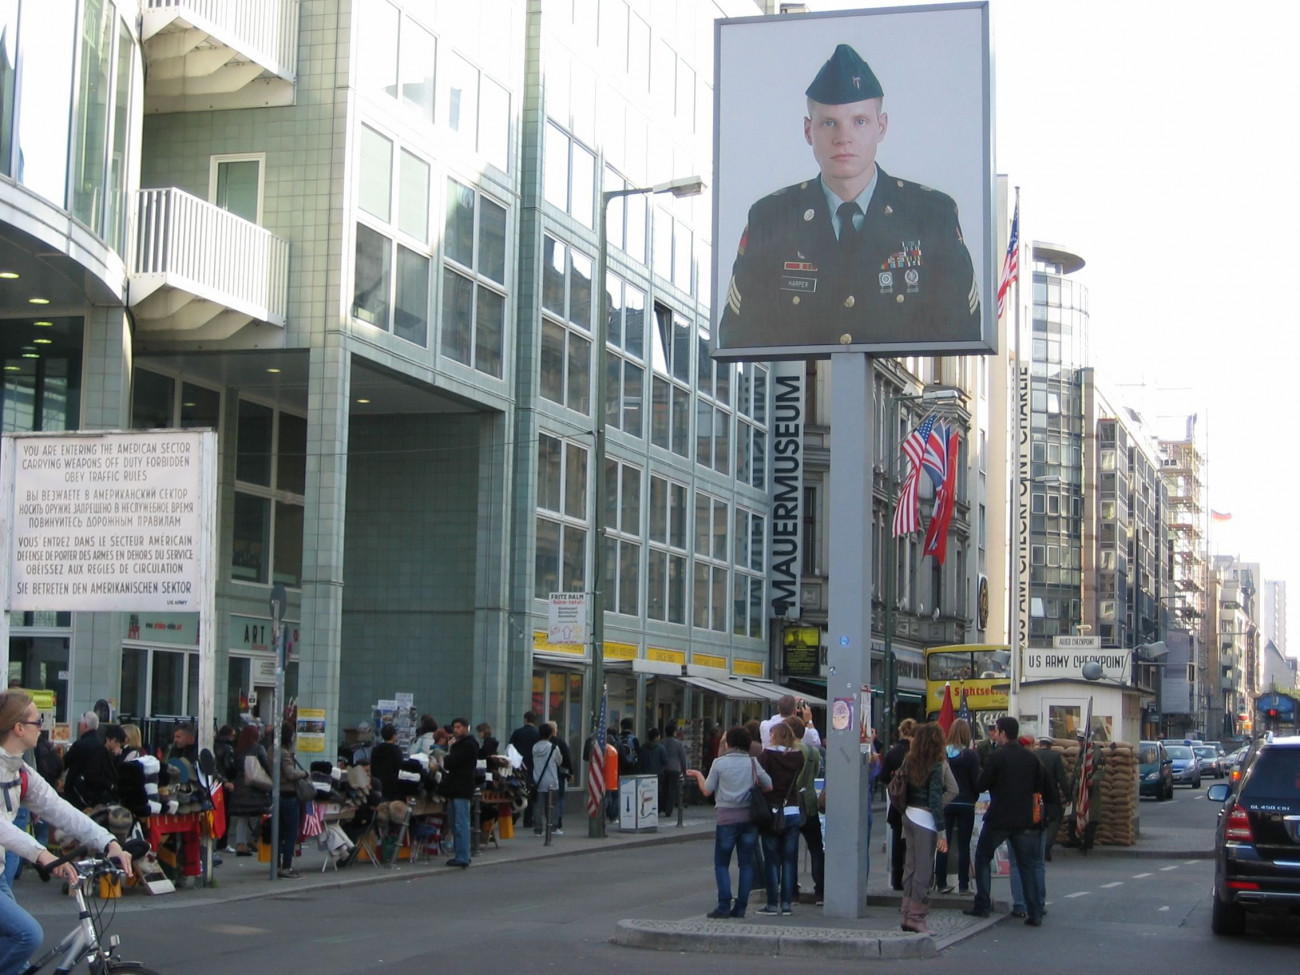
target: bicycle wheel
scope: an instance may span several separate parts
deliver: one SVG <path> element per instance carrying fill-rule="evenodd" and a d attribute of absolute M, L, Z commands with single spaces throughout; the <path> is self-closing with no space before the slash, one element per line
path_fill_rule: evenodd
<path fill-rule="evenodd" d="M 110 975 L 160 975 L 156 970 L 149 968 L 138 962 L 130 961 L 110 962 L 105 971 Z"/>

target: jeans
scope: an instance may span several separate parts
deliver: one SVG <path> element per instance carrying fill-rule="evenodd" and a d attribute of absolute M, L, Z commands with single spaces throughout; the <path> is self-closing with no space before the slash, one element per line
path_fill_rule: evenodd
<path fill-rule="evenodd" d="M 803 822 L 799 829 L 809 853 L 815 895 L 817 900 L 822 900 L 824 893 L 824 846 L 820 818 L 815 814 L 809 814 L 805 809 Z"/>
<path fill-rule="evenodd" d="M 681 804 L 682 780 L 682 772 L 665 771 L 661 780 L 662 785 L 661 789 L 660 810 L 661 815 L 665 817 L 671 817 L 674 811 Z"/>
<path fill-rule="evenodd" d="M 460 863 L 469 863 L 471 840 L 470 810 L 471 800 L 467 798 L 453 798 L 451 801 L 454 860 Z"/>
<path fill-rule="evenodd" d="M 1043 902 L 1038 890 L 1038 880 L 1032 868 L 1039 848 L 1040 836 L 1037 830 L 1015 830 L 993 827 L 985 824 L 981 831 L 975 855 L 976 891 L 973 908 L 987 914 L 991 908 L 991 863 L 996 849 L 1004 842 L 1009 842 L 1013 851 L 1019 880 L 1023 886 L 1027 914 L 1031 920 L 1041 920 Z"/>
<path fill-rule="evenodd" d="M 945 808 L 946 834 L 949 851 L 937 853 L 935 870 L 936 886 L 941 889 L 947 886 L 949 853 L 955 851 L 957 855 L 957 872 L 956 877 L 959 889 L 963 892 L 969 890 L 970 878 L 971 844 L 974 820 L 974 805 L 962 803 L 953 803 Z M 954 833 L 958 839 L 954 846 Z"/>
<path fill-rule="evenodd" d="M 1037 888 L 1039 899 L 1039 916 L 1045 906 L 1045 868 L 1044 853 L 1048 844 L 1049 834 L 1044 831 L 1032 831 L 1039 839 L 1037 854 L 1033 859 L 1031 868 L 1037 880 Z M 1018 859 L 1014 850 L 1009 847 L 1009 859 L 1011 867 L 1010 875 L 1013 910 L 1028 913 L 1025 895 L 1025 887 L 1021 879 Z"/>
<path fill-rule="evenodd" d="M 279 845 L 280 869 L 288 869 L 292 867 L 294 853 L 298 838 L 300 813 L 300 804 L 296 794 L 281 793 L 279 797 L 280 820 L 279 829 Z"/>
<path fill-rule="evenodd" d="M 763 833 L 761 837 L 766 876 L 767 906 L 778 907 L 787 908 L 792 905 L 798 865 L 798 842 L 802 817 L 801 812 L 794 817 L 787 817 L 787 827 L 779 834 Z"/>
<path fill-rule="evenodd" d="M 7 879 L 0 882 L 0 972 L 4 975 L 24 971 L 30 958 L 41 946 L 44 935 L 40 924 L 25 910 L 17 904 Z"/>
<path fill-rule="evenodd" d="M 757 827 L 751 822 L 728 824 L 717 824 L 715 831 L 714 861 L 719 908 L 740 916 L 744 915 L 754 880 L 754 852 L 758 837 Z M 736 899 L 733 907 L 731 898 L 730 863 L 733 849 L 737 856 L 739 875 Z"/>
<path fill-rule="evenodd" d="M 558 793 L 553 799 L 552 811 L 553 823 L 553 829 L 562 829 L 567 779 L 564 775 L 560 775 L 558 779 Z"/>
<path fill-rule="evenodd" d="M 7 886 L 12 887 L 23 861 L 19 855 L 13 852 L 6 851 L 4 869 L 4 880 Z M 20 831 L 25 831 L 30 821 L 30 812 L 26 807 L 20 806 L 13 820 L 13 826 Z"/>

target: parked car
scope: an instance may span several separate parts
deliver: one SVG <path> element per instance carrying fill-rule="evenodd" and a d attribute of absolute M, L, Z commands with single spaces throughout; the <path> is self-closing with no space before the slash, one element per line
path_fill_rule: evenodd
<path fill-rule="evenodd" d="M 1223 756 L 1219 747 L 1214 745 L 1201 744 L 1191 746 L 1194 753 L 1200 761 L 1203 775 L 1217 779 L 1223 778 L 1226 773 Z"/>
<path fill-rule="evenodd" d="M 1138 756 L 1140 769 L 1139 780 L 1139 796 L 1153 796 L 1159 800 L 1171 799 L 1173 794 L 1172 762 L 1162 741 L 1140 741 Z"/>
<path fill-rule="evenodd" d="M 1199 789 L 1201 785 L 1201 769 L 1199 761 L 1191 746 L 1179 744 L 1165 744 L 1166 750 L 1172 760 L 1173 768 L 1173 783 L 1188 785 L 1195 789 Z"/>
<path fill-rule="evenodd" d="M 1228 774 L 1234 783 L 1240 780 L 1243 763 L 1250 747 L 1249 744 L 1244 744 L 1226 756 L 1226 762 Z"/>
<path fill-rule="evenodd" d="M 1208 800 L 1222 803 L 1216 830 L 1215 874 L 1211 926 L 1216 935 L 1243 935 L 1247 913 L 1278 915 L 1300 914 L 1300 736 L 1265 737 L 1253 747 L 1238 783 L 1216 783 L 1207 790 Z"/>

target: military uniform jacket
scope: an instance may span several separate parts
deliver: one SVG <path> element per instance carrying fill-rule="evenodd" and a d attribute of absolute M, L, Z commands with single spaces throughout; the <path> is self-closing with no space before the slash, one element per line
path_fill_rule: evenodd
<path fill-rule="evenodd" d="M 878 179 L 857 237 L 846 248 L 836 236 L 820 176 L 779 190 L 753 205 L 738 250 L 720 324 L 720 344 L 724 347 L 764 347 L 838 343 L 846 333 L 854 343 L 971 340 L 980 336 L 980 299 L 972 262 L 961 233 L 955 201 L 946 194 L 892 176 L 878 168 Z"/>

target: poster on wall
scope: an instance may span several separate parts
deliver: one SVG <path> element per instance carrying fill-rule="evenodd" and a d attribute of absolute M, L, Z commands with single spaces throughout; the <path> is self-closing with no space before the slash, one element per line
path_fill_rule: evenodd
<path fill-rule="evenodd" d="M 326 711 L 322 709 L 299 708 L 297 714 L 297 750 L 304 753 L 323 754 L 326 750 Z"/>

